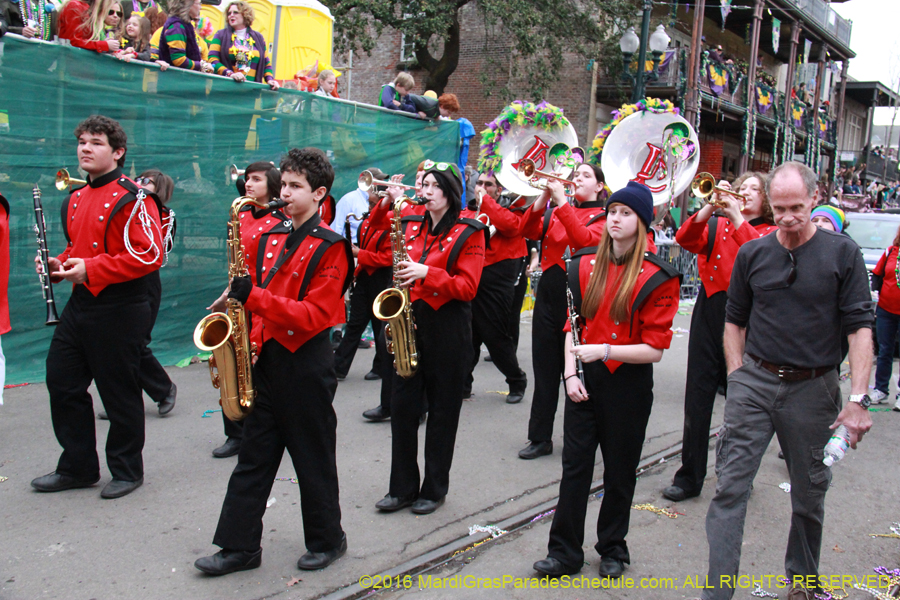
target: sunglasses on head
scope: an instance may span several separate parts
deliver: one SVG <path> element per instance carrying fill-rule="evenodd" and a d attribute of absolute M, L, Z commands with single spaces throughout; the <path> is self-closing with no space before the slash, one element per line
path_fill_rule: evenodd
<path fill-rule="evenodd" d="M 461 177 L 458 168 L 455 164 L 451 163 L 442 162 L 436 163 L 430 160 L 426 160 L 424 164 L 424 170 L 428 171 L 432 169 L 435 169 L 442 172 L 449 169 L 454 176 L 461 179 Z"/>

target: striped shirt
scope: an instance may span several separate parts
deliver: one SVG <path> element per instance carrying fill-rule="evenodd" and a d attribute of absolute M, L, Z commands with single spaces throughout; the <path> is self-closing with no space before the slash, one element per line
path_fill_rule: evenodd
<path fill-rule="evenodd" d="M 247 56 L 247 68 L 242 71 L 248 80 L 255 81 L 257 76 L 257 71 L 260 67 L 260 51 L 255 46 L 254 39 L 248 35 L 243 44 L 250 44 L 250 50 L 242 50 L 233 38 L 229 48 L 226 61 L 222 61 L 222 50 L 228 32 L 227 28 L 216 32 L 209 47 L 210 61 L 214 68 L 216 74 L 229 77 L 234 73 L 238 65 L 237 52 L 245 52 Z M 266 52 L 264 59 L 263 81 L 268 82 L 274 79 L 274 75 L 270 58 Z M 228 68 L 226 62 L 234 66 L 235 70 Z"/>
<path fill-rule="evenodd" d="M 161 27 L 151 35 L 151 57 L 153 61 L 159 60 L 159 44 L 163 28 Z M 197 42 L 201 52 L 201 57 L 203 61 L 208 61 L 209 49 L 204 39 L 197 32 Z"/>

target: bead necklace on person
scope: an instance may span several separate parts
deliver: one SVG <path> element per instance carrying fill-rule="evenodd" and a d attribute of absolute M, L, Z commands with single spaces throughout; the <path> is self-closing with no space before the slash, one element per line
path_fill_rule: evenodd
<path fill-rule="evenodd" d="M 236 32 L 232 32 L 232 47 L 231 52 L 234 53 L 236 66 L 239 71 L 246 72 L 250 70 L 249 64 L 251 59 L 250 55 L 254 48 L 254 42 L 247 31 L 245 37 L 238 37 Z"/>
<path fill-rule="evenodd" d="M 899 289 L 900 287 L 900 250 L 898 250 L 898 254 L 896 258 L 895 265 L 895 282 Z"/>
<path fill-rule="evenodd" d="M 39 34 L 39 38 L 43 40 L 48 40 L 50 31 L 49 24 L 49 19 L 45 18 L 45 10 L 43 6 L 39 4 L 40 0 L 19 0 L 18 4 L 23 21 L 30 27 L 36 28 Z"/>
<path fill-rule="evenodd" d="M 158 6 L 154 0 L 150 0 L 145 9 L 141 9 L 141 2 L 138 0 L 132 0 L 133 9 L 131 14 L 136 15 L 141 17 L 145 16 L 145 12 L 151 8 L 151 7 Z"/>

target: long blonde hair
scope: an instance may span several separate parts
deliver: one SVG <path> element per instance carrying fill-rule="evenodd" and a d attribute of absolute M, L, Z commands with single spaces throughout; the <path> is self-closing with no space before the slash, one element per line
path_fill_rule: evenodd
<path fill-rule="evenodd" d="M 647 247 L 647 230 L 642 220 L 637 219 L 637 237 L 634 244 L 623 256 L 625 267 L 616 283 L 617 289 L 610 306 L 610 317 L 616 321 L 624 321 L 630 317 L 631 299 L 637 280 L 643 266 L 644 257 Z M 582 315 L 587 319 L 594 319 L 603 301 L 603 295 L 606 289 L 611 259 L 613 258 L 613 241 L 605 226 L 595 257 L 594 265 L 582 303 Z"/>
<path fill-rule="evenodd" d="M 89 41 L 101 41 L 106 40 L 105 19 L 112 4 L 116 3 L 116 0 L 95 0 L 88 2 L 89 10 L 83 12 L 81 23 L 78 28 Z M 70 2 L 75 0 L 67 0 L 66 5 Z M 86 36 L 90 32 L 90 37 Z"/>

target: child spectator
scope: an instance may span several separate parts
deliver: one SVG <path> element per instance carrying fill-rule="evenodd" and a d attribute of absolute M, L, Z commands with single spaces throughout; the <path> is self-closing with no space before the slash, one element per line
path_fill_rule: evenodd
<path fill-rule="evenodd" d="M 415 114 L 418 112 L 409 98 L 409 94 L 414 86 L 415 82 L 413 76 L 407 72 L 399 72 L 393 82 L 382 86 L 381 93 L 379 99 L 379 106 L 392 110 L 398 110 Z"/>
<path fill-rule="evenodd" d="M 336 77 L 333 71 L 326 69 L 320 72 L 317 79 L 318 87 L 315 94 L 323 96 L 333 97 L 337 97 L 335 92 L 336 84 Z"/>
<path fill-rule="evenodd" d="M 122 49 L 116 54 L 117 58 L 127 61 L 134 59 L 145 61 L 150 61 L 152 57 L 150 45 L 151 29 L 151 21 L 145 17 L 139 16 L 133 14 L 128 20 L 125 25 L 125 34 L 122 40 Z"/>
<path fill-rule="evenodd" d="M 458 159 L 459 169 L 464 170 L 468 160 L 470 142 L 476 133 L 474 127 L 468 119 L 462 118 L 456 119 L 459 124 L 459 129 L 461 141 Z M 454 94 L 445 93 L 438 98 L 440 114 L 442 119 L 453 120 L 452 115 L 460 111 L 460 106 L 457 96 Z"/>

